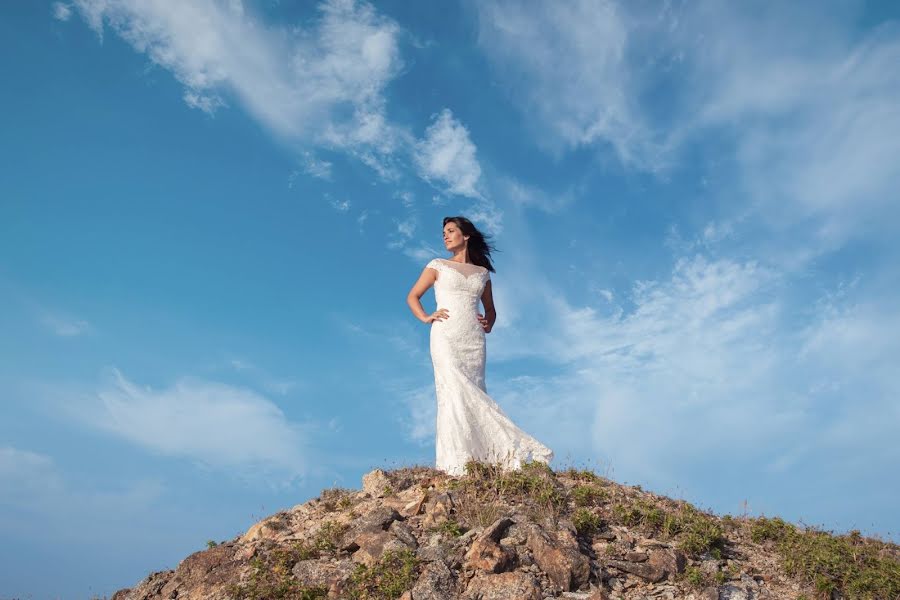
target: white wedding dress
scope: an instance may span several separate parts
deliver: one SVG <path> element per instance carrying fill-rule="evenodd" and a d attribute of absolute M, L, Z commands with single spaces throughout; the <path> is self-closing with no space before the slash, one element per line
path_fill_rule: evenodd
<path fill-rule="evenodd" d="M 552 451 L 516 426 L 485 391 L 485 333 L 477 317 L 479 300 L 489 278 L 489 271 L 481 266 L 436 258 L 426 265 L 438 273 L 434 286 L 437 309 L 447 309 L 449 318 L 431 323 L 430 348 L 434 371 L 437 402 L 436 441 L 436 468 L 455 476 L 464 474 L 466 461 L 473 460 L 500 464 L 507 469 L 519 468 L 523 462 L 534 460 L 549 463 L 554 455 Z"/>

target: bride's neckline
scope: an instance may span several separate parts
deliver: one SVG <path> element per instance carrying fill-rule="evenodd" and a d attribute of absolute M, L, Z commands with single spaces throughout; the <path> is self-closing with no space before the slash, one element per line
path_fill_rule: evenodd
<path fill-rule="evenodd" d="M 477 268 L 487 270 L 486 268 L 481 266 L 474 263 L 465 263 L 458 261 L 450 260 L 452 259 L 439 258 L 439 260 L 460 265 L 470 265 Z"/>

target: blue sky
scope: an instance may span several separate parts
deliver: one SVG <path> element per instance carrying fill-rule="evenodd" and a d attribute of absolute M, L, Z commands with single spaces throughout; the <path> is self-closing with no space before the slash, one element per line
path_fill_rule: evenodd
<path fill-rule="evenodd" d="M 231 538 L 265 515 L 307 500 L 329 485 L 354 487 L 371 468 L 433 463 L 434 398 L 427 329 L 409 314 L 404 297 L 428 259 L 442 255 L 441 218 L 461 213 L 495 236 L 497 325 L 488 338 L 488 390 L 522 427 L 556 450 L 555 467 L 582 466 L 725 514 L 779 515 L 796 522 L 898 539 L 900 444 L 898 193 L 900 181 L 900 9 L 892 2 L 729 3 L 725 2 L 406 3 L 78 0 L 6 3 L 0 9 L 0 165 L 0 537 L 0 598 L 75 598 L 110 594 L 216 540 Z"/>

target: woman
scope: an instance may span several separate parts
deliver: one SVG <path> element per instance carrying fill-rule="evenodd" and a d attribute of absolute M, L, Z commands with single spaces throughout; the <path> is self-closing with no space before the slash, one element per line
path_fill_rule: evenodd
<path fill-rule="evenodd" d="M 452 258 L 431 260 L 409 293 L 407 300 L 411 310 L 421 322 L 431 324 L 430 347 L 434 371 L 437 400 L 436 467 L 452 475 L 462 475 L 469 459 L 498 464 L 509 469 L 518 468 L 523 462 L 533 460 L 550 463 L 553 452 L 517 427 L 485 391 L 485 334 L 490 332 L 496 319 L 489 273 L 495 271 L 491 261 L 492 246 L 471 222 L 463 217 L 446 217 L 443 222 L 444 245 Z M 437 310 L 430 314 L 425 313 L 420 300 L 423 294 L 434 285 Z M 477 313 L 479 297 L 484 305 L 484 314 Z"/>

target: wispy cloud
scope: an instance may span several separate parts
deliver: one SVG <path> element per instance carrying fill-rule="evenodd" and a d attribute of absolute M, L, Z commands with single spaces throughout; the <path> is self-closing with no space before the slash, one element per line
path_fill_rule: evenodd
<path fill-rule="evenodd" d="M 428 181 L 445 186 L 448 192 L 474 198 L 481 198 L 481 193 L 478 188 L 481 175 L 481 168 L 476 157 L 476 149 L 465 126 L 452 116 L 450 109 L 445 109 L 435 117 L 433 123 L 427 128 L 424 138 L 417 143 L 415 160 L 421 176 Z"/>
<path fill-rule="evenodd" d="M 44 522 L 66 522 L 66 526 L 53 530 L 54 540 L 84 534 L 72 525 L 82 523 L 87 519 L 101 518 L 106 522 L 121 515 L 132 515 L 147 508 L 162 495 L 164 489 L 160 481 L 138 480 L 114 489 L 81 489 L 66 478 L 53 458 L 47 455 L 10 446 L 0 447 L 0 507 L 13 510 L 0 512 L 0 530 L 25 534 L 25 525 L 21 518 L 22 512 L 36 516 Z"/>
<path fill-rule="evenodd" d="M 734 153 L 741 192 L 758 208 L 757 215 L 774 230 L 795 223 L 806 225 L 805 243 L 826 252 L 850 238 L 895 229 L 885 214 L 897 215 L 900 169 L 893 157 L 900 154 L 900 74 L 890 66 L 900 61 L 900 29 L 886 25 L 861 36 L 849 35 L 849 19 L 830 18 L 813 6 L 782 6 L 772 11 L 748 16 L 729 5 L 707 5 L 686 8 L 674 33 L 674 46 L 685 58 L 682 73 L 690 91 L 682 90 L 686 110 L 674 117 L 673 140 L 678 144 L 714 130 L 734 139 Z"/>
<path fill-rule="evenodd" d="M 58 20 L 63 22 L 67 21 L 71 18 L 72 12 L 71 6 L 69 4 L 62 2 L 54 2 L 52 6 L 53 14 L 54 18 Z"/>
<path fill-rule="evenodd" d="M 509 87 L 509 95 L 533 127 L 538 145 L 557 151 L 602 142 L 609 144 L 624 163 L 644 168 L 658 168 L 661 153 L 636 101 L 637 85 L 628 62 L 629 27 L 622 10 L 615 2 L 584 0 L 562 3 L 530 3 L 501 0 L 476 3 L 478 13 L 479 43 L 496 66 L 497 77 Z"/>
<path fill-rule="evenodd" d="M 134 384 L 116 369 L 111 369 L 108 382 L 96 393 L 96 399 L 79 406 L 73 416 L 89 425 L 161 455 L 190 459 L 211 467 L 231 470 L 243 476 L 289 479 L 303 474 L 307 469 L 302 426 L 289 421 L 278 406 L 253 391 L 220 383 L 184 377 L 169 388 L 158 390 Z"/>
<path fill-rule="evenodd" d="M 90 26 L 102 36 L 105 25 L 160 67 L 170 71 L 184 86 L 184 99 L 189 106 L 211 113 L 232 97 L 279 138 L 300 142 L 310 142 L 345 149 L 376 164 L 394 149 L 395 134 L 384 118 L 384 88 L 397 74 L 401 65 L 397 42 L 398 26 L 366 3 L 349 0 L 334 0 L 321 3 L 318 20 L 306 27 L 291 28 L 266 24 L 241 3 L 200 0 L 175 4 L 134 0 L 76 0 L 74 4 Z M 311 167 L 318 177 L 328 172 L 323 163 L 314 161 Z"/>
<path fill-rule="evenodd" d="M 896 233 L 897 213 L 900 169 L 893 157 L 900 154 L 900 75 L 892 66 L 900 60 L 900 29 L 888 24 L 860 36 L 852 32 L 854 20 L 850 7 L 823 12 L 818 6 L 773 4 L 765 11 L 749 11 L 729 2 L 667 3 L 650 7 L 631 3 L 588 1 L 538 5 L 507 0 L 477 2 L 480 45 L 496 67 L 498 79 L 508 88 L 511 102 L 524 112 L 535 129 L 535 143 L 563 148 L 612 146 L 624 166 L 667 174 L 681 162 L 686 150 L 705 140 L 716 139 L 714 154 L 702 160 L 723 183 L 710 191 L 733 208 L 733 217 L 743 218 L 748 214 L 771 231 L 787 234 L 780 240 L 784 256 L 815 255 L 832 250 L 851 238 L 878 232 Z M 809 248 L 789 242 L 799 237 Z"/>
<path fill-rule="evenodd" d="M 513 367 L 520 358 L 529 360 L 529 381 L 525 387 L 506 380 L 494 385 L 494 392 L 511 407 L 528 398 L 540 400 L 523 413 L 538 429 L 532 432 L 578 455 L 601 455 L 626 477 L 646 479 L 662 487 L 689 481 L 688 469 L 727 447 L 730 461 L 755 470 L 766 464 L 772 473 L 817 468 L 825 461 L 834 465 L 831 476 L 847 480 L 892 467 L 900 458 L 895 450 L 878 449 L 879 441 L 900 435 L 896 398 L 900 384 L 890 365 L 900 336 L 900 315 L 887 294 L 852 287 L 812 303 L 792 296 L 793 275 L 776 265 L 696 251 L 676 256 L 671 272 L 655 280 L 636 282 L 625 294 L 606 293 L 603 302 L 572 302 L 560 288 L 530 264 L 509 262 L 495 291 L 502 321 L 490 341 L 490 356 Z"/>
<path fill-rule="evenodd" d="M 64 316 L 57 313 L 52 313 L 46 312 L 40 316 L 40 323 L 48 330 L 60 337 L 75 337 L 91 332 L 91 326 L 86 320 Z"/>
<path fill-rule="evenodd" d="M 248 361 L 237 358 L 233 358 L 229 362 L 230 367 L 236 371 L 247 375 L 267 392 L 281 395 L 285 395 L 295 390 L 300 386 L 300 382 L 293 379 L 274 376 L 266 370 Z"/>
<path fill-rule="evenodd" d="M 333 208 L 339 212 L 343 213 L 347 213 L 351 206 L 351 201 L 344 199 L 339 199 L 330 197 L 330 195 L 326 195 L 326 199 L 328 199 L 329 203 Z"/>
<path fill-rule="evenodd" d="M 35 497 L 45 493 L 52 494 L 62 489 L 63 483 L 54 463 L 50 457 L 38 453 L 7 446 L 0 448 L 0 503 L 7 504 L 18 504 L 32 502 Z"/>
<path fill-rule="evenodd" d="M 305 151 L 302 156 L 303 168 L 306 173 L 317 178 L 328 180 L 332 179 L 332 163 L 318 158 L 311 151 Z"/>

